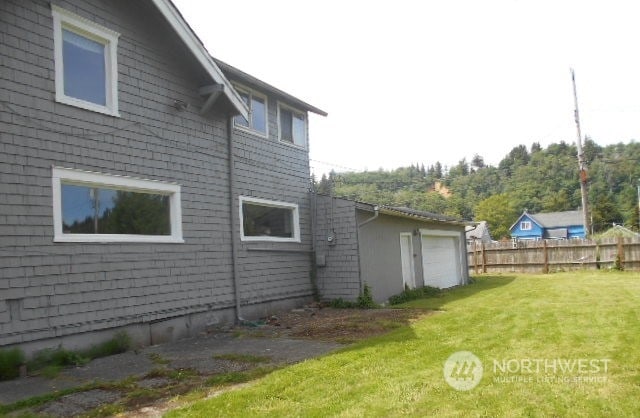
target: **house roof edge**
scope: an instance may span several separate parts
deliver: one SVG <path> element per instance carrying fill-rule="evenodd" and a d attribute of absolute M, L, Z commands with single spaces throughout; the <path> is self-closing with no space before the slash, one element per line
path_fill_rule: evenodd
<path fill-rule="evenodd" d="M 222 71 L 225 71 L 231 74 L 245 82 L 268 91 L 275 95 L 280 97 L 294 105 L 307 111 L 323 116 L 327 116 L 328 113 L 295 97 L 239 69 L 217 58 L 213 58 L 214 61 Z"/>
<path fill-rule="evenodd" d="M 214 82 L 223 86 L 223 93 L 238 113 L 247 119 L 249 111 L 246 105 L 235 90 L 204 46 L 204 45 L 195 32 L 186 21 L 178 9 L 171 0 L 152 0 L 152 2 L 160 13 L 162 14 L 178 36 L 185 44 L 194 55 L 197 60 L 212 78 Z"/>

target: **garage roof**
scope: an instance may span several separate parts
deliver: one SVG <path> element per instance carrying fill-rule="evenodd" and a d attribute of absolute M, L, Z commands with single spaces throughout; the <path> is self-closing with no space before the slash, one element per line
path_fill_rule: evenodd
<path fill-rule="evenodd" d="M 399 217 L 423 221 L 438 222 L 452 225 L 473 226 L 477 224 L 476 222 L 469 221 L 439 214 L 417 210 L 405 207 L 380 206 L 362 202 L 357 202 L 356 208 L 373 212 L 377 211 L 382 214 Z"/>

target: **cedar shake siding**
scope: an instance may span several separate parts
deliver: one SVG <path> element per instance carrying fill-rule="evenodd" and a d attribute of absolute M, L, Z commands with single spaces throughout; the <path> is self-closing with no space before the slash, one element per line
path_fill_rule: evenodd
<path fill-rule="evenodd" d="M 52 7 L 47 1 L 0 1 L 0 54 L 2 61 L 0 81 L 0 346 L 46 344 L 85 333 L 108 332 L 125 326 L 146 343 L 192 334 L 207 325 L 234 319 L 235 296 L 232 248 L 233 239 L 237 250 L 238 291 L 243 315 L 258 315 L 280 303 L 298 303 L 311 297 L 311 219 L 308 188 L 309 170 L 307 150 L 278 141 L 277 99 L 267 92 L 269 133 L 267 139 L 233 128 L 234 106 L 220 97 L 206 114 L 199 113 L 207 97 L 199 95 L 199 88 L 215 83 L 152 2 L 110 1 L 53 1 L 54 5 L 119 34 L 117 45 L 117 117 L 56 101 L 55 64 Z M 179 187 L 181 240 L 170 242 L 58 242 L 54 235 L 54 167 Z M 296 204 L 299 216 L 299 242 L 241 241 L 238 226 L 233 231 L 231 213 L 238 217 L 240 196 Z M 236 192 L 230 197 L 229 137 L 233 140 Z M 176 100 L 188 105 L 185 110 L 174 104 Z"/>

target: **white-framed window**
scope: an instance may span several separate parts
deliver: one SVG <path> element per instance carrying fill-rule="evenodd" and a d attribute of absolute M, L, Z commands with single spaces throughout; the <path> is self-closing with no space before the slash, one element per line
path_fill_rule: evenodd
<path fill-rule="evenodd" d="M 143 242 L 176 243 L 184 242 L 182 237 L 180 185 L 164 182 L 98 173 L 60 167 L 53 167 L 52 172 L 52 181 L 54 236 L 54 242 Z"/>
<path fill-rule="evenodd" d="M 302 148 L 306 148 L 307 140 L 307 125 L 305 113 L 295 109 L 282 103 L 278 103 L 278 122 L 279 140 Z"/>
<path fill-rule="evenodd" d="M 266 241 L 289 242 L 300 242 L 299 213 L 297 204 L 273 201 L 244 196 L 240 196 L 239 200 L 241 240 L 246 241 Z"/>
<path fill-rule="evenodd" d="M 56 101 L 90 110 L 115 116 L 119 116 L 118 109 L 117 86 L 117 45 L 119 33 L 106 28 L 52 4 L 54 49 Z"/>
<path fill-rule="evenodd" d="M 528 231 L 532 229 L 532 225 L 531 221 L 522 221 L 520 224 L 520 229 L 523 231 Z"/>
<path fill-rule="evenodd" d="M 238 85 L 234 85 L 238 93 L 249 109 L 249 120 L 240 115 L 235 116 L 234 121 L 234 125 L 239 128 L 248 130 L 266 138 L 268 134 L 268 122 L 267 111 L 268 105 L 266 96 L 248 88 Z"/>

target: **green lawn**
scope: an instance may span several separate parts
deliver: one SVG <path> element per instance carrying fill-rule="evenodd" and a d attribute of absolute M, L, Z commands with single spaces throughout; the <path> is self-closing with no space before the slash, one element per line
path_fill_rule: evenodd
<path fill-rule="evenodd" d="M 272 373 L 238 390 L 229 391 L 214 398 L 197 402 L 168 414 L 174 416 L 383 416 L 637 416 L 640 412 L 640 274 L 629 272 L 582 272 L 545 275 L 508 275 L 479 277 L 474 284 L 448 292 L 443 296 L 410 302 L 406 306 L 434 309 L 440 311 L 383 336 L 352 345 L 334 354 L 301 363 Z M 482 362 L 484 369 L 483 378 L 476 387 L 467 391 L 454 390 L 443 378 L 443 364 L 452 353 L 464 350 L 473 352 Z M 598 373 L 589 365 L 582 369 L 562 372 L 559 365 L 593 361 L 599 368 Z M 547 361 L 547 372 L 522 365 Z M 511 367 L 504 372 L 494 367 L 494 362 Z"/>

